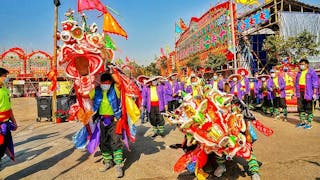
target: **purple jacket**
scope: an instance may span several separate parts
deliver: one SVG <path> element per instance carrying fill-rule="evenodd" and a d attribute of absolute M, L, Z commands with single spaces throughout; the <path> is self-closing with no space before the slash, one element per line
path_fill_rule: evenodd
<path fill-rule="evenodd" d="M 243 99 L 243 97 L 245 94 L 245 92 L 243 91 L 241 91 L 241 84 L 240 82 L 236 82 L 236 85 L 234 81 L 231 81 L 230 84 L 231 89 L 230 92 L 232 94 L 234 94 L 235 90 L 236 87 L 237 89 L 237 96 L 239 99 Z"/>
<path fill-rule="evenodd" d="M 251 83 L 253 83 L 253 90 L 255 95 L 256 93 L 256 96 L 259 92 L 259 80 L 255 79 L 254 80 L 253 82 L 250 82 L 250 92 L 251 90 Z"/>
<path fill-rule="evenodd" d="M 178 92 L 180 89 L 178 82 L 176 81 L 173 82 L 173 87 L 169 81 L 167 81 L 165 85 L 165 98 L 169 103 L 169 101 L 178 100 Z M 173 97 L 173 95 L 174 94 L 177 96 Z"/>
<path fill-rule="evenodd" d="M 158 85 L 157 87 L 157 91 L 159 103 L 159 110 L 164 112 L 166 103 L 167 102 L 165 98 L 164 91 L 164 86 L 162 85 Z M 146 87 L 142 94 L 142 105 L 147 108 L 148 113 L 150 113 L 151 107 L 150 86 L 148 87 Z"/>
<path fill-rule="evenodd" d="M 317 90 L 319 85 L 318 84 L 318 77 L 316 73 L 313 69 L 309 68 L 307 73 L 306 76 L 306 81 L 305 92 L 304 99 L 307 100 L 312 100 L 313 96 L 313 90 L 315 89 Z M 296 93 L 297 98 L 300 98 L 300 91 L 299 82 L 301 74 L 301 71 L 297 74 L 295 83 Z"/>
<path fill-rule="evenodd" d="M 185 90 L 186 93 L 191 93 L 192 95 L 193 92 L 192 85 L 188 85 Z"/>
<path fill-rule="evenodd" d="M 178 82 L 179 86 L 179 89 L 183 91 L 185 91 L 185 83 L 183 82 Z"/>
<path fill-rule="evenodd" d="M 223 91 L 223 84 L 224 84 L 223 80 L 218 80 L 218 84 L 217 87 L 218 85 L 218 90 Z M 213 87 L 213 84 L 214 80 L 212 80 L 211 79 L 210 83 Z"/>
<path fill-rule="evenodd" d="M 250 92 L 250 82 L 248 78 L 246 77 L 243 78 L 245 85 L 245 94 L 249 94 Z M 240 83 L 241 85 L 241 82 Z"/>
<path fill-rule="evenodd" d="M 282 77 L 278 76 L 278 83 L 280 91 L 280 98 L 285 98 L 286 96 L 285 89 L 286 85 L 284 79 Z M 271 92 L 271 88 L 275 86 L 273 79 L 274 78 L 271 78 L 267 80 L 267 88 L 270 93 L 271 93 L 271 97 L 274 98 L 275 98 L 275 94 L 273 92 L 274 89 L 273 88 Z"/>
<path fill-rule="evenodd" d="M 266 88 L 267 92 L 265 95 L 262 88 L 262 81 L 258 81 L 258 90 L 257 97 L 261 99 L 263 99 L 266 95 L 267 97 L 268 101 L 269 100 L 273 97 L 271 97 L 271 94 Z M 265 83 L 267 83 L 266 81 Z"/>

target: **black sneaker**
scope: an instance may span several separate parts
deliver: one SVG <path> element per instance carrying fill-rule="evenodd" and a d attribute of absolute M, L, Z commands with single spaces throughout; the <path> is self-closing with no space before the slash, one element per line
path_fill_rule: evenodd
<path fill-rule="evenodd" d="M 123 168 L 122 170 L 122 165 L 119 164 L 115 166 L 116 172 L 116 174 L 117 178 L 122 178 L 124 175 Z"/>
<path fill-rule="evenodd" d="M 159 135 L 163 138 L 166 136 L 164 135 L 166 134 L 162 133 Z"/>

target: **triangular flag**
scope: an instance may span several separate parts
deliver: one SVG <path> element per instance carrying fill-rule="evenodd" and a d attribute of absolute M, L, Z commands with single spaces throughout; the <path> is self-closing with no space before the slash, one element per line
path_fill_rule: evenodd
<path fill-rule="evenodd" d="M 78 12 L 82 12 L 84 10 L 94 10 L 94 9 L 99 11 L 103 13 L 103 14 L 108 13 L 107 9 L 106 8 L 100 1 L 101 0 L 78 0 Z"/>
<path fill-rule="evenodd" d="M 163 48 L 160 48 L 160 51 L 163 57 L 165 57 L 166 56 L 164 52 Z"/>
<path fill-rule="evenodd" d="M 105 47 L 113 50 L 116 50 L 116 47 L 114 43 L 110 37 L 106 34 L 105 35 Z"/>
<path fill-rule="evenodd" d="M 104 16 L 103 31 L 106 32 L 116 34 L 122 36 L 124 36 L 127 40 L 127 36 L 128 37 L 126 32 L 125 31 L 118 23 L 110 13 L 106 13 Z"/>
<path fill-rule="evenodd" d="M 181 17 L 180 20 L 180 27 L 184 32 L 187 28 L 183 20 L 182 19 Z"/>
<path fill-rule="evenodd" d="M 176 22 L 175 25 L 175 32 L 177 33 L 181 33 L 182 31 L 178 24 Z"/>

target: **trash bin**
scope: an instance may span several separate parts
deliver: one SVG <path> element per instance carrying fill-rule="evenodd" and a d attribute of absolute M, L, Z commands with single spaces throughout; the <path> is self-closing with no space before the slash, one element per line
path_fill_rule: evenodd
<path fill-rule="evenodd" d="M 70 106 L 74 104 L 75 102 L 76 104 L 76 96 L 68 95 L 59 95 L 58 94 L 56 103 L 57 107 L 57 111 L 64 112 L 62 113 L 66 113 L 68 114 L 68 112 L 70 108 Z M 70 115 L 66 115 L 61 118 L 62 121 L 66 121 L 69 117 L 69 116 Z"/>
<path fill-rule="evenodd" d="M 56 101 L 57 105 L 57 110 L 68 111 L 70 106 L 69 105 L 68 100 L 69 102 L 69 97 L 66 95 L 60 95 L 58 96 L 57 97 L 57 103 Z"/>
<path fill-rule="evenodd" d="M 66 95 L 61 95 L 57 96 L 57 110 L 68 111 L 71 105 L 74 105 L 72 104 L 76 103 L 76 96 Z"/>
<path fill-rule="evenodd" d="M 52 107 L 51 109 L 52 103 L 52 97 L 50 96 L 41 96 L 36 98 L 37 100 L 37 108 L 38 116 L 36 120 L 36 121 L 40 122 L 41 120 L 41 118 L 47 118 L 48 121 L 52 121 Z"/>

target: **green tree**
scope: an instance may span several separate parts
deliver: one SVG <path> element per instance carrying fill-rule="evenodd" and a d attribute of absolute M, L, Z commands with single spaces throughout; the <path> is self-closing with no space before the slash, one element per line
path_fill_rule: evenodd
<path fill-rule="evenodd" d="M 263 46 L 263 50 L 265 50 L 267 54 L 267 58 L 268 58 L 267 64 L 274 65 L 275 65 L 279 62 L 277 61 L 280 60 L 290 55 L 289 51 L 290 45 L 290 43 L 286 42 L 282 36 L 278 35 L 270 35 L 272 36 L 268 36 L 264 41 Z"/>
<path fill-rule="evenodd" d="M 292 57 L 292 59 L 296 61 L 296 62 L 303 58 L 306 58 L 310 56 L 315 56 L 320 54 L 319 47 L 319 43 L 316 43 L 316 36 L 305 30 L 306 31 L 304 31 L 296 36 L 297 37 L 290 37 L 287 42 L 291 44 L 290 49 L 290 53 Z"/>
<path fill-rule="evenodd" d="M 319 44 L 314 40 L 316 40 L 316 36 L 307 31 L 303 31 L 303 32 L 294 37 L 290 37 L 286 40 L 283 36 L 277 35 L 272 35 L 267 37 L 264 41 L 263 45 L 263 49 L 266 51 L 268 60 L 267 63 L 268 64 L 272 65 L 276 65 L 279 61 L 287 57 L 289 57 L 293 60 L 293 64 L 294 63 L 298 61 L 302 58 L 306 58 L 309 56 L 315 56 L 320 54 L 319 48 Z"/>
<path fill-rule="evenodd" d="M 219 54 L 217 55 L 213 54 L 209 54 L 208 57 L 207 61 L 205 62 L 205 66 L 207 67 L 211 67 L 213 69 L 218 69 L 223 65 L 225 64 L 227 60 L 225 55 L 223 54 Z"/>
<path fill-rule="evenodd" d="M 197 56 L 195 56 L 191 58 L 186 64 L 187 67 L 189 67 L 194 70 L 199 66 L 201 65 L 200 58 Z"/>
<path fill-rule="evenodd" d="M 145 74 L 143 75 L 152 76 L 160 75 L 160 70 L 157 66 L 155 62 L 150 63 L 149 65 L 145 67 L 145 72 L 144 70 Z"/>

